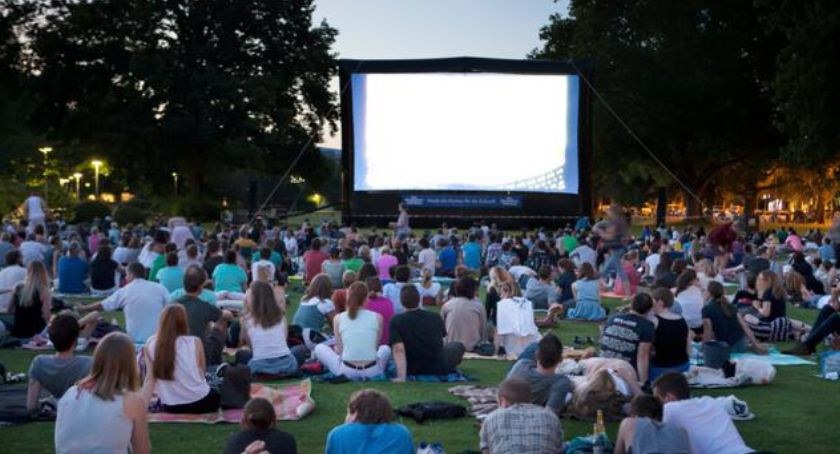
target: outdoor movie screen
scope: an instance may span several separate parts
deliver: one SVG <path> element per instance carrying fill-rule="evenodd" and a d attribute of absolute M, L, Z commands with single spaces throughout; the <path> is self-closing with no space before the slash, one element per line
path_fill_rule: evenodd
<path fill-rule="evenodd" d="M 401 191 L 405 190 L 452 191 L 500 191 L 579 194 L 578 129 L 579 77 L 566 74 L 540 74 L 427 72 L 423 73 L 355 73 L 351 75 L 352 101 L 354 191 Z"/>

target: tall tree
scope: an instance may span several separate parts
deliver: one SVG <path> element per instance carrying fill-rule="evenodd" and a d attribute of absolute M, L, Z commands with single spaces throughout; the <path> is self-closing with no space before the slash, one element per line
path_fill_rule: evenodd
<path fill-rule="evenodd" d="M 84 144 L 94 153 L 112 159 L 114 173 L 132 183 L 169 188 L 171 171 L 186 175 L 189 188 L 194 195 L 213 189 L 207 182 L 224 176 L 227 167 L 267 172 L 283 171 L 309 138 L 317 141 L 325 130 L 335 130 L 335 99 L 326 86 L 334 71 L 334 56 L 330 50 L 336 31 L 325 23 L 312 27 L 313 0 L 220 0 L 212 1 L 170 0 L 39 0 L 38 19 L 30 22 L 25 32 L 31 39 L 31 66 L 37 75 L 35 83 L 42 100 L 35 124 L 59 140 Z M 313 148 L 295 171 L 317 180 L 321 156 Z"/>
<path fill-rule="evenodd" d="M 593 84 L 624 121 L 648 146 L 669 171 L 688 188 L 685 192 L 690 214 L 699 215 L 699 207 L 692 194 L 704 198 L 719 181 L 720 171 L 777 153 L 781 137 L 773 127 L 770 85 L 778 38 L 766 35 L 759 21 L 761 12 L 749 1 L 726 2 L 707 0 L 636 0 L 632 1 L 572 0 L 568 18 L 555 14 L 540 33 L 545 45 L 531 54 L 534 58 L 591 59 L 594 67 Z M 661 184 L 665 174 L 652 157 L 636 143 L 600 101 L 594 99 L 594 157 L 595 181 Z M 619 194 L 612 189 L 609 195 Z"/>
<path fill-rule="evenodd" d="M 792 0 L 774 1 L 762 0 L 773 8 L 767 16 L 766 22 L 772 30 L 782 32 L 787 41 L 779 56 L 776 76 L 773 86 L 781 115 L 780 124 L 789 137 L 785 157 L 795 164 L 806 165 L 822 164 L 828 161 L 836 162 L 840 156 L 840 90 L 837 76 L 840 72 L 840 2 L 829 0 Z"/>

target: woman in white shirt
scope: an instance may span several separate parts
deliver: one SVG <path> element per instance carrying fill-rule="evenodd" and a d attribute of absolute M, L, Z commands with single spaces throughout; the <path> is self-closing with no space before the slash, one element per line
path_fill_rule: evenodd
<path fill-rule="evenodd" d="M 390 348 L 386 345 L 378 346 L 383 326 L 383 319 L 381 315 L 363 308 L 369 293 L 366 285 L 361 282 L 354 282 L 348 289 L 346 311 L 337 315 L 333 322 L 336 343 L 334 349 L 324 344 L 318 344 L 315 348 L 313 356 L 328 368 L 330 372 L 336 375 L 343 375 L 350 379 L 367 378 L 373 377 L 384 373 L 386 364 L 391 354 Z"/>
<path fill-rule="evenodd" d="M 54 440 L 56 453 L 123 452 L 132 452 L 136 454 L 148 454 L 151 450 L 147 417 L 147 406 L 154 382 L 150 375 L 140 392 L 140 379 L 134 353 L 134 342 L 124 333 L 110 333 L 99 342 L 95 351 L 90 374 L 66 391 L 58 403 Z"/>
<path fill-rule="evenodd" d="M 237 354 L 237 362 L 247 363 L 252 374 L 267 374 L 277 376 L 283 376 L 295 374 L 298 370 L 298 365 L 286 342 L 287 334 L 287 322 L 284 311 L 280 303 L 276 300 L 274 290 L 269 283 L 259 280 L 252 283 L 249 291 L 250 303 L 243 318 L 242 329 L 240 333 L 240 344 L 250 346 L 250 350 L 240 350 Z"/>
<path fill-rule="evenodd" d="M 708 289 L 709 282 L 716 281 L 722 284 L 724 283 L 723 277 L 716 271 L 712 262 L 706 258 L 696 263 L 694 267 L 696 273 L 700 288 L 705 291 Z"/>
<path fill-rule="evenodd" d="M 161 313 L 157 334 L 149 338 L 146 343 L 145 352 L 152 367 L 149 372 L 156 380 L 156 391 L 165 411 L 169 413 L 188 413 L 193 414 L 214 412 L 220 407 L 220 396 L 216 391 L 210 388 L 205 379 L 205 355 L 201 340 L 197 337 L 189 335 L 186 311 L 181 304 L 170 304 Z"/>
<path fill-rule="evenodd" d="M 422 279 L 420 283 L 415 284 L 420 295 L 421 301 L 424 306 L 440 306 L 442 303 L 443 294 L 439 283 L 433 281 L 433 277 L 434 271 L 424 268 L 422 271 Z"/>
<path fill-rule="evenodd" d="M 704 291 L 701 289 L 699 280 L 694 270 L 690 269 L 686 269 L 683 273 L 678 276 L 675 294 L 675 304 L 671 310 L 683 316 L 689 326 L 695 334 L 701 335 L 703 331 L 702 310 L 705 302 Z"/>

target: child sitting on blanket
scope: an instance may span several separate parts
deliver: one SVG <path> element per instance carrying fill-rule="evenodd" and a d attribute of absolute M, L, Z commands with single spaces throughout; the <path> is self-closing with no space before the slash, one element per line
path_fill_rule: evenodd
<path fill-rule="evenodd" d="M 224 454 L 239 454 L 243 452 L 263 452 L 297 454 L 295 438 L 288 433 L 275 428 L 277 420 L 275 410 L 268 400 L 261 398 L 253 398 L 247 402 L 244 409 L 241 422 L 242 430 L 231 435 L 228 439 Z"/>

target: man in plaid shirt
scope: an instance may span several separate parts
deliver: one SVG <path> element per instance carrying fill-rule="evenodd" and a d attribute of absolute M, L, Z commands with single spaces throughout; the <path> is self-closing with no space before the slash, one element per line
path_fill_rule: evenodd
<path fill-rule="evenodd" d="M 503 381 L 499 388 L 498 397 L 500 408 L 491 413 L 484 421 L 480 434 L 480 449 L 482 453 L 546 454 L 562 452 L 563 442 L 563 431 L 558 417 L 550 409 L 530 403 L 531 392 L 530 386 L 526 381 L 516 378 Z"/>

